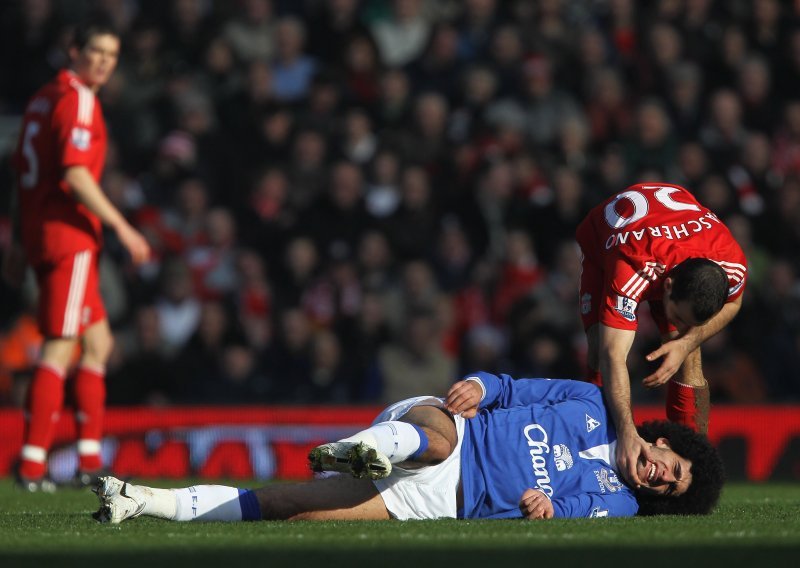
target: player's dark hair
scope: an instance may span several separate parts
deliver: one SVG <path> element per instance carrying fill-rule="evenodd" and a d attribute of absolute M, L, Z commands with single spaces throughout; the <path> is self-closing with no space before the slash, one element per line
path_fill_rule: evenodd
<path fill-rule="evenodd" d="M 70 47 L 74 47 L 81 51 L 85 47 L 93 37 L 101 35 L 110 35 L 119 38 L 119 33 L 110 21 L 104 18 L 99 17 L 94 19 L 78 24 L 74 29 L 70 43 Z"/>
<path fill-rule="evenodd" d="M 639 434 L 645 440 L 653 443 L 660 437 L 667 438 L 671 449 L 681 456 L 691 461 L 692 482 L 686 492 L 677 497 L 637 493 L 636 497 L 639 505 L 638 515 L 646 516 L 659 515 L 705 515 L 710 513 L 718 501 L 725 478 L 723 463 L 718 451 L 713 447 L 707 437 L 694 431 L 689 427 L 669 421 L 662 420 L 647 422 L 638 427 Z"/>
<path fill-rule="evenodd" d="M 689 258 L 670 270 L 669 276 L 672 280 L 672 290 L 670 296 L 674 302 L 686 300 L 690 303 L 693 315 L 698 323 L 705 322 L 722 309 L 727 298 L 728 288 L 728 278 L 724 270 L 716 263 L 708 259 L 700 258 Z"/>

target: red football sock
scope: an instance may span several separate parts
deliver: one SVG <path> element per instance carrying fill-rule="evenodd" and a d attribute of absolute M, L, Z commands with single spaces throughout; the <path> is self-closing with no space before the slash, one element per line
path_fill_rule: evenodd
<path fill-rule="evenodd" d="M 706 433 L 708 424 L 709 394 L 709 389 L 707 385 L 700 387 L 693 387 L 670 379 L 667 390 L 666 411 L 667 418 L 671 421 L 685 425 L 700 433 Z"/>
<path fill-rule="evenodd" d="M 589 382 L 599 387 L 603 387 L 603 382 L 602 377 L 600 371 L 596 370 L 588 369 L 588 370 L 583 380 L 586 382 Z"/>
<path fill-rule="evenodd" d="M 78 370 L 75 377 L 74 392 L 76 411 L 78 439 L 79 469 L 83 471 L 96 471 L 102 467 L 100 452 L 101 448 L 100 442 L 102 435 L 106 390 L 104 369 L 82 365 Z"/>
<path fill-rule="evenodd" d="M 47 454 L 51 446 L 55 427 L 55 423 L 58 419 L 64 401 L 64 371 L 45 364 L 40 364 L 36 369 L 27 394 L 26 407 L 26 429 L 23 447 L 21 451 L 20 476 L 29 479 L 41 479 L 45 473 L 46 469 Z"/>

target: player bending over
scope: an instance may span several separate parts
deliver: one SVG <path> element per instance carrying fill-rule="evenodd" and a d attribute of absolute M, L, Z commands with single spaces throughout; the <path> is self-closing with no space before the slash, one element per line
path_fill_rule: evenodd
<path fill-rule="evenodd" d="M 142 515 L 180 521 L 303 520 L 358 520 L 460 518 L 510 518 L 595 517 L 664 514 L 708 514 L 718 500 L 723 480 L 721 459 L 705 437 L 684 426 L 664 421 L 646 423 L 639 432 L 652 445 L 651 462 L 641 460 L 637 466 L 642 485 L 636 492 L 623 483 L 615 467 L 616 433 L 598 386 L 570 380 L 519 379 L 480 372 L 454 384 L 445 398 L 419 397 L 399 402 L 382 411 L 370 428 L 343 440 L 319 446 L 308 455 L 313 471 L 349 473 L 303 483 L 275 484 L 253 491 L 209 484 L 174 490 L 138 486 L 104 476 L 96 488 L 101 507 L 94 515 L 98 521 L 116 523 Z"/>

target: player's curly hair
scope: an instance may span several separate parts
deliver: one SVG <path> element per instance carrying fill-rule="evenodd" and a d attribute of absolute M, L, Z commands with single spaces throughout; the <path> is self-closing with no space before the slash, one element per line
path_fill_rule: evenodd
<path fill-rule="evenodd" d="M 656 439 L 662 437 L 667 439 L 672 450 L 691 461 L 692 482 L 685 493 L 677 497 L 662 496 L 637 493 L 636 497 L 639 504 L 638 515 L 646 516 L 657 515 L 705 515 L 710 513 L 717 504 L 725 478 L 723 463 L 718 451 L 713 447 L 707 437 L 694 431 L 689 427 L 669 421 L 660 420 L 647 422 L 638 427 L 639 434 L 644 440 L 655 443 Z"/>

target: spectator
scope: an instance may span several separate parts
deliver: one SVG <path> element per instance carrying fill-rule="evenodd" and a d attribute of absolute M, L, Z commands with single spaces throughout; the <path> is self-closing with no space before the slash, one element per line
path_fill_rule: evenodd
<path fill-rule="evenodd" d="M 156 303 L 156 308 L 163 344 L 168 353 L 173 354 L 179 350 L 189 339 L 195 331 L 200 320 L 201 306 L 194 294 L 192 276 L 188 264 L 182 259 L 174 257 L 165 262 L 162 268 L 160 293 Z"/>
<path fill-rule="evenodd" d="M 306 38 L 306 32 L 305 27 L 301 21 L 294 18 L 285 17 L 278 21 L 276 29 L 276 55 L 272 63 L 273 83 L 273 94 L 278 101 L 292 102 L 305 97 L 308 93 L 313 76 L 316 70 L 316 63 L 314 59 L 304 54 L 304 46 Z"/>
<path fill-rule="evenodd" d="M 410 62 L 422 53 L 431 31 L 430 22 L 423 16 L 421 0 L 392 0 L 392 12 L 389 19 L 377 22 L 370 28 L 379 48 L 382 60 L 384 64 L 391 67 L 404 65 Z"/>
<path fill-rule="evenodd" d="M 245 0 L 240 10 L 223 28 L 223 36 L 231 47 L 237 58 L 247 62 L 258 60 L 265 61 L 271 59 L 275 51 L 275 26 L 273 20 L 273 4 L 271 0 Z"/>
<path fill-rule="evenodd" d="M 375 381 L 381 385 L 379 392 L 379 400 L 385 403 L 397 396 L 408 397 L 413 392 L 437 392 L 449 388 L 455 368 L 455 362 L 446 355 L 440 346 L 439 335 L 441 331 L 438 327 L 433 312 L 422 310 L 413 310 L 408 313 L 401 340 L 388 344 L 379 351 L 377 364 Z"/>

